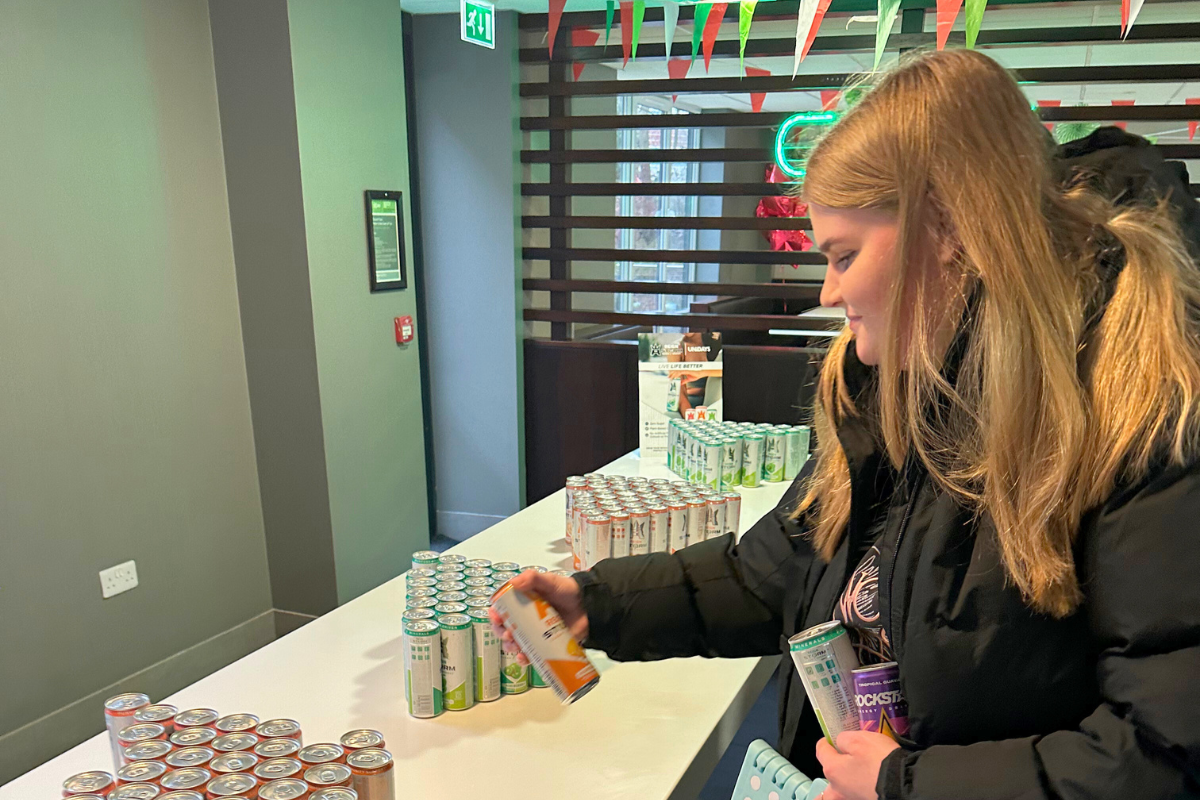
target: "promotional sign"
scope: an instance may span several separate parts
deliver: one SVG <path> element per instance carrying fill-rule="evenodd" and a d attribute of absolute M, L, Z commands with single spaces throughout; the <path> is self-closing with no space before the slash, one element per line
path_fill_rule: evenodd
<path fill-rule="evenodd" d="M 639 443 L 642 459 L 666 462 L 668 424 L 672 418 L 722 420 L 722 378 L 723 368 L 720 333 L 639 333 Z"/>

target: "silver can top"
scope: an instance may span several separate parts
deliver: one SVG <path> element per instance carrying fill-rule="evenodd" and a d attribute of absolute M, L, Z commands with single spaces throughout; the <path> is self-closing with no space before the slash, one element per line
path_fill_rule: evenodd
<path fill-rule="evenodd" d="M 410 621 L 430 619 L 434 619 L 436 615 L 434 611 L 430 608 L 410 608 L 403 611 L 402 618 L 406 621 Z"/>
<path fill-rule="evenodd" d="M 164 762 L 169 766 L 177 768 L 194 767 L 208 763 L 215 755 L 214 751 L 207 747 L 195 746 L 178 749 L 164 756 Z"/>
<path fill-rule="evenodd" d="M 358 800 L 358 794 L 354 789 L 346 787 L 327 787 L 316 790 L 309 796 L 309 800 Z"/>
<path fill-rule="evenodd" d="M 473 608 L 488 608 L 491 604 L 490 597 L 476 596 L 467 598 L 463 603 L 468 607 L 468 611 Z"/>
<path fill-rule="evenodd" d="M 356 729 L 343 734 L 340 740 L 341 745 L 348 750 L 355 750 L 367 748 L 378 748 L 384 741 L 384 737 L 381 732 L 371 729 Z M 348 761 L 351 756 L 347 756 Z"/>
<path fill-rule="evenodd" d="M 253 773 L 256 777 L 265 782 L 291 777 L 303 771 L 304 766 L 298 759 L 282 757 L 263 761 L 254 767 Z"/>
<path fill-rule="evenodd" d="M 172 720 L 179 712 L 178 708 L 172 705 L 166 704 L 151 704 L 137 709 L 133 715 L 135 720 L 142 722 L 165 723 Z"/>
<path fill-rule="evenodd" d="M 208 708 L 198 708 L 184 711 L 177 714 L 174 720 L 175 729 L 207 726 L 212 725 L 220 716 L 216 710 Z"/>
<path fill-rule="evenodd" d="M 108 796 L 108 800 L 155 800 L 161 793 L 161 787 L 152 783 L 143 782 L 125 784 L 117 787 Z"/>
<path fill-rule="evenodd" d="M 119 783 L 154 782 L 164 775 L 170 769 L 161 761 L 134 761 L 126 764 L 116 772 L 116 777 Z"/>
<path fill-rule="evenodd" d="M 209 763 L 208 768 L 215 773 L 233 773 L 250 771 L 258 764 L 259 758 L 251 752 L 239 751 L 224 754 L 216 757 Z"/>
<path fill-rule="evenodd" d="M 244 795 L 254 790 L 258 783 L 257 779 L 247 773 L 234 773 L 219 776 L 210 781 L 206 787 L 206 795 L 210 797 L 234 797 Z"/>
<path fill-rule="evenodd" d="M 203 796 L 200 792 L 192 790 L 174 790 L 158 796 L 157 800 L 204 800 Z"/>
<path fill-rule="evenodd" d="M 261 786 L 258 793 L 259 800 L 292 800 L 305 797 L 309 789 L 308 784 L 302 780 L 288 777 L 274 780 Z"/>
<path fill-rule="evenodd" d="M 210 771 L 202 767 L 187 767 L 169 772 L 164 775 L 160 783 L 164 790 L 189 790 L 205 786 L 213 777 Z"/>
<path fill-rule="evenodd" d="M 341 745 L 330 743 L 316 743 L 303 747 L 295 756 L 302 762 L 308 765 L 320 764 L 335 761 L 343 756 L 345 751 Z M 406 628 L 413 625 L 432 624 L 427 621 L 406 623 Z"/>
<path fill-rule="evenodd" d="M 436 562 L 439 556 L 438 552 L 430 550 L 413 552 L 412 561 L 420 563 Z"/>
<path fill-rule="evenodd" d="M 437 571 L 432 567 L 423 566 L 411 568 L 407 574 L 409 578 L 425 578 L 437 576 Z"/>
<path fill-rule="evenodd" d="M 271 739 L 262 741 L 255 745 L 253 752 L 261 758 L 268 759 L 273 759 L 295 755 L 303 746 L 297 739 Z"/>
<path fill-rule="evenodd" d="M 493 571 L 508 572 L 514 572 L 519 570 L 519 564 L 516 562 L 506 561 L 504 562 L 495 562 L 492 566 Z"/>
<path fill-rule="evenodd" d="M 383 770 L 393 763 L 393 757 L 391 753 L 381 748 L 373 747 L 359 750 L 347 756 L 347 765 L 353 772 L 371 772 Z"/>
<path fill-rule="evenodd" d="M 63 783 L 63 795 L 71 794 L 94 793 L 103 793 L 114 784 L 114 778 L 110 773 L 103 771 L 91 771 L 73 775 Z"/>
<path fill-rule="evenodd" d="M 260 723 L 259 718 L 253 714 L 243 713 L 226 715 L 215 721 L 213 726 L 219 731 L 223 733 L 232 733 L 248 731 L 253 731 Z"/>
<path fill-rule="evenodd" d="M 491 560 L 479 558 L 480 559 L 469 559 L 464 562 L 464 566 L 471 569 L 488 568 L 492 566 Z"/>
<path fill-rule="evenodd" d="M 142 741 L 154 739 L 164 739 L 166 735 L 165 727 L 157 723 L 137 723 L 122 729 L 118 734 L 118 741 L 127 746 Z"/>
<path fill-rule="evenodd" d="M 255 728 L 254 733 L 262 739 L 289 738 L 301 734 L 301 725 L 295 720 L 284 718 L 279 718 L 262 722 Z"/>
<path fill-rule="evenodd" d="M 457 554 L 441 554 L 438 559 L 439 563 L 444 565 L 449 564 L 463 564 L 466 560 L 465 556 Z"/>
<path fill-rule="evenodd" d="M 162 740 L 148 740 L 128 746 L 122 753 L 127 762 L 131 762 L 151 760 L 158 760 L 174 749 L 172 743 Z"/>
<path fill-rule="evenodd" d="M 115 716 L 124 716 L 133 714 L 138 709 L 151 703 L 148 695 L 141 693 L 126 693 L 109 698 L 104 705 L 106 713 Z"/>
<path fill-rule="evenodd" d="M 469 598 L 474 597 L 489 597 L 494 593 L 494 589 L 491 584 L 486 586 L 470 587 L 464 592 Z"/>
<path fill-rule="evenodd" d="M 352 774 L 350 769 L 346 764 L 338 763 L 328 763 L 311 767 L 304 772 L 304 780 L 312 787 L 339 785 L 350 779 Z"/>
<path fill-rule="evenodd" d="M 440 626 L 435 620 L 419 620 L 405 622 L 404 627 L 405 633 L 419 635 L 429 635 L 438 630 Z"/>
<path fill-rule="evenodd" d="M 259 741 L 259 737 L 252 733 L 246 732 L 238 732 L 220 735 L 210 743 L 209 747 L 218 752 L 229 752 L 251 750 Z"/>

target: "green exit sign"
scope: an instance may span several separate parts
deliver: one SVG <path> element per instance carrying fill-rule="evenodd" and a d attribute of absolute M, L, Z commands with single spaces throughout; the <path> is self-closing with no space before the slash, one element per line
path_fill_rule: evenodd
<path fill-rule="evenodd" d="M 460 15 L 461 39 L 467 42 L 493 49 L 495 48 L 495 5 L 484 0 L 460 0 Z"/>

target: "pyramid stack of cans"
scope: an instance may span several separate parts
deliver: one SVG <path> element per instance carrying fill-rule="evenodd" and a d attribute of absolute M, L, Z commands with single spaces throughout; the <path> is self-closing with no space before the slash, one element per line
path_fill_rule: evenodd
<path fill-rule="evenodd" d="M 657 478 L 627 477 L 616 475 L 589 474 L 568 477 L 566 487 L 566 541 L 572 550 L 575 569 L 588 569 L 606 558 L 660 552 L 672 553 L 699 542 L 739 531 L 741 496 L 737 491 L 718 491 L 708 486 Z"/>
<path fill-rule="evenodd" d="M 237 798 L 265 800 L 394 800 L 394 760 L 380 732 L 363 728 L 345 733 L 339 741 L 304 745 L 301 725 L 292 719 L 262 720 L 249 713 L 222 715 L 210 708 L 182 710 L 168 704 L 152 704 L 146 694 L 126 693 L 109 699 L 104 706 L 115 771 L 97 770 L 74 775 L 64 782 L 62 796 L 80 800 L 217 800 Z"/>
<path fill-rule="evenodd" d="M 667 467 L 687 481 L 720 491 L 739 486 L 753 488 L 764 482 L 792 481 L 798 474 L 809 457 L 810 431 L 809 426 L 780 424 L 703 420 L 672 419 L 668 429 Z"/>
<path fill-rule="evenodd" d="M 404 652 L 407 702 L 410 716 L 429 719 L 447 711 L 462 711 L 507 695 L 523 694 L 532 688 L 551 688 L 564 704 L 575 701 L 599 681 L 592 666 L 551 608 L 545 606 L 535 624 L 540 627 L 539 640 L 546 646 L 561 642 L 564 652 L 554 655 L 555 664 L 543 663 L 541 671 L 519 663 L 516 656 L 505 652 L 491 625 L 488 610 L 494 603 L 502 616 L 509 610 L 518 613 L 532 600 L 523 593 L 502 591 L 508 581 L 524 571 L 550 572 L 545 567 L 467 558 L 461 555 L 422 551 L 413 554 L 412 568 L 406 575 L 406 609 L 404 613 Z M 538 663 L 532 647 L 523 648 Z M 553 574 L 571 575 L 561 569 Z"/>

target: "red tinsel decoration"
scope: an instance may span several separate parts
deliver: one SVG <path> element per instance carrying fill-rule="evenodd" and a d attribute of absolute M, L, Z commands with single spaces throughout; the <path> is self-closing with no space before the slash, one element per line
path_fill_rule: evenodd
<path fill-rule="evenodd" d="M 785 194 L 762 198 L 756 208 L 756 217 L 761 218 L 777 217 L 788 218 L 801 217 L 807 215 L 807 205 Z M 772 230 L 763 232 L 765 237 L 773 251 L 808 251 L 813 247 L 813 243 L 803 230 Z M 764 180 L 769 183 L 782 183 L 792 180 L 781 172 L 775 164 L 771 164 L 766 167 Z M 795 268 L 799 265 L 791 265 Z"/>

